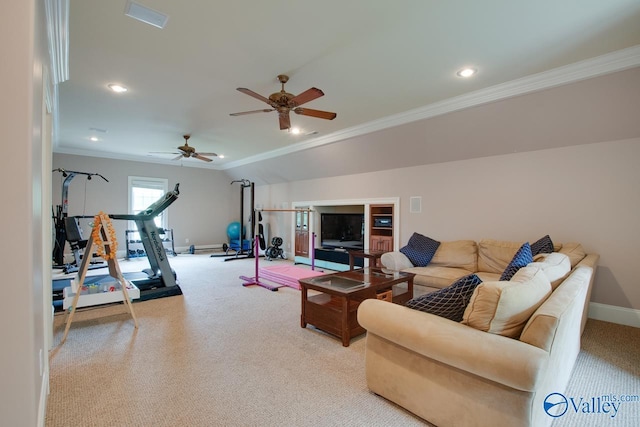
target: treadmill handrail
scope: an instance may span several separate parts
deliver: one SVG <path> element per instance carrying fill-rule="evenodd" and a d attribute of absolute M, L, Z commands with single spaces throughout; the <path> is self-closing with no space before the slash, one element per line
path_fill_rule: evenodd
<path fill-rule="evenodd" d="M 151 205 L 146 209 L 136 214 L 110 214 L 109 217 L 113 219 L 124 220 L 138 220 L 145 221 L 153 218 L 163 211 L 177 199 L 179 194 L 179 183 L 177 183 L 173 191 L 168 192 L 160 199 Z"/>

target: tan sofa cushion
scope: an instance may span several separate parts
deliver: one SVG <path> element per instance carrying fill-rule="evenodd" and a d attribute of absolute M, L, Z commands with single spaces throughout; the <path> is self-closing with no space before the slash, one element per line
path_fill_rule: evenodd
<path fill-rule="evenodd" d="M 558 252 L 565 254 L 569 257 L 571 264 L 571 268 L 574 268 L 586 255 L 586 254 L 580 243 L 574 242 L 570 242 L 568 243 L 563 243 L 561 248 Z"/>
<path fill-rule="evenodd" d="M 511 261 L 518 250 L 522 246 L 524 242 L 520 242 L 502 241 L 490 239 L 482 239 L 478 244 L 478 271 L 483 272 L 497 273 L 502 274 Z"/>
<path fill-rule="evenodd" d="M 500 281 L 484 282 L 477 286 L 465 311 L 462 323 L 479 330 L 514 338 L 519 338 L 526 323 L 537 308 L 541 305 L 551 292 L 551 285 L 543 270 L 539 267 L 527 267 L 520 268 L 510 281 Z"/>
<path fill-rule="evenodd" d="M 544 254 L 540 257 L 536 257 L 536 261 L 527 265 L 532 266 L 537 266 L 541 268 L 551 283 L 552 290 L 555 290 L 560 283 L 567 277 L 571 270 L 571 265 L 569 256 L 565 254 L 555 252 L 548 254 Z"/>
<path fill-rule="evenodd" d="M 402 269 L 402 271 L 417 274 L 414 278 L 414 284 L 441 289 L 451 285 L 455 280 L 473 273 L 473 271 L 457 268 L 441 267 L 437 266 L 429 265 L 425 267 L 415 267 Z"/>
<path fill-rule="evenodd" d="M 472 240 L 460 240 L 456 241 L 447 241 L 441 242 L 429 265 L 432 266 L 458 268 L 473 272 L 477 271 L 477 259 L 478 251 L 476 242 Z"/>
<path fill-rule="evenodd" d="M 476 274 L 483 282 L 494 281 L 499 281 L 500 279 L 501 274 L 496 273 L 482 272 L 476 272 Z"/>

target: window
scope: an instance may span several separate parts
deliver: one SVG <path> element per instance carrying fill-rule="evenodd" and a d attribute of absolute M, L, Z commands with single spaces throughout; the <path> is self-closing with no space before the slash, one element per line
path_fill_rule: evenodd
<path fill-rule="evenodd" d="M 145 209 L 158 200 L 163 197 L 168 190 L 168 179 L 160 178 L 137 177 L 129 176 L 128 182 L 129 192 L 129 214 L 137 214 Z M 168 228 L 167 209 L 154 218 L 157 228 Z M 129 221 L 128 230 L 138 230 L 134 221 Z"/>

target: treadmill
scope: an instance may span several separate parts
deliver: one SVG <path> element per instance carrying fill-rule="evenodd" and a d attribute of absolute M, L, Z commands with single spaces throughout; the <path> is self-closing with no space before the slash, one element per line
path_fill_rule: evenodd
<path fill-rule="evenodd" d="M 154 219 L 177 199 L 179 194 L 179 183 L 176 183 L 174 190 L 168 192 L 160 199 L 142 211 L 137 214 L 109 214 L 110 218 L 118 220 L 130 220 L 135 222 L 150 265 L 149 269 L 145 269 L 140 273 L 124 273 L 125 278 L 134 284 L 140 291 L 140 300 L 145 300 L 183 294 L 176 281 L 177 277 L 169 264 L 167 254 L 164 248 L 160 233 L 155 223 Z"/>

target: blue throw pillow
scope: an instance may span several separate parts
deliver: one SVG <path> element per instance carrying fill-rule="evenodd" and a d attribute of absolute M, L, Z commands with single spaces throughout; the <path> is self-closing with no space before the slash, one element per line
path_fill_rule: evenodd
<path fill-rule="evenodd" d="M 422 267 L 427 266 L 433 257 L 440 244 L 441 243 L 418 233 L 413 233 L 406 246 L 402 247 L 399 251 L 406 255 L 413 265 L 417 267 Z"/>
<path fill-rule="evenodd" d="M 535 242 L 531 244 L 531 251 L 533 256 L 540 254 L 548 254 L 554 252 L 554 246 L 552 241 L 549 235 L 545 235 L 545 236 L 541 238 Z"/>
<path fill-rule="evenodd" d="M 530 244 L 527 242 L 520 247 L 507 267 L 502 274 L 499 280 L 502 281 L 509 281 L 515 274 L 520 268 L 524 267 L 528 264 L 533 262 L 533 257 Z"/>
<path fill-rule="evenodd" d="M 425 294 L 408 301 L 405 305 L 410 308 L 422 311 L 443 317 L 458 322 L 462 321 L 464 312 L 476 287 L 483 281 L 475 274 L 472 274 L 461 278 L 456 281 L 450 286 L 431 293 Z"/>

